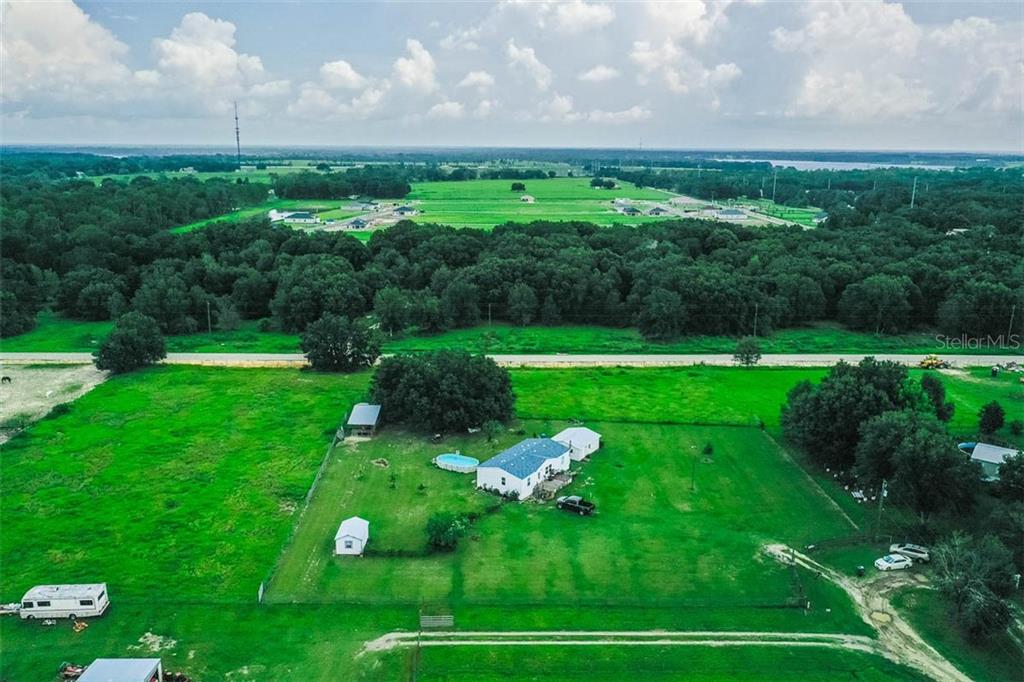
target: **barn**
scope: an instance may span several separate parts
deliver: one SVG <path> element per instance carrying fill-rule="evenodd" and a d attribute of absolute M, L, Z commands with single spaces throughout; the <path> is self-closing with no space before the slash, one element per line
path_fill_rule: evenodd
<path fill-rule="evenodd" d="M 369 521 L 356 516 L 344 520 L 339 527 L 335 537 L 335 555 L 362 555 L 369 538 Z"/>
<path fill-rule="evenodd" d="M 531 438 L 522 441 L 482 463 L 477 468 L 477 487 L 504 495 L 515 496 L 520 500 L 526 499 L 542 481 L 570 467 L 569 446 L 548 438 Z"/>
<path fill-rule="evenodd" d="M 552 440 L 565 445 L 569 448 L 569 455 L 571 460 L 578 461 L 583 459 L 599 449 L 601 444 L 601 434 L 585 427 L 569 427 L 552 437 Z"/>

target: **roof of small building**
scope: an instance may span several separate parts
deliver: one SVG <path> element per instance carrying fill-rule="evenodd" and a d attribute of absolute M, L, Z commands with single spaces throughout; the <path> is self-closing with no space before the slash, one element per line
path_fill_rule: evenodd
<path fill-rule="evenodd" d="M 285 220 L 306 220 L 315 218 L 314 214 L 307 212 L 293 212 L 286 215 Z"/>
<path fill-rule="evenodd" d="M 554 441 L 571 445 L 574 444 L 581 445 L 587 443 L 599 443 L 601 438 L 600 434 L 586 427 L 568 427 L 552 437 Z"/>
<path fill-rule="evenodd" d="M 718 211 L 719 215 L 745 215 L 741 210 L 733 208 L 726 208 Z"/>
<path fill-rule="evenodd" d="M 478 469 L 483 468 L 499 468 L 518 478 L 523 479 L 539 470 L 547 460 L 559 457 L 567 452 L 568 448 L 565 444 L 557 442 L 549 438 L 529 438 L 501 452 L 479 465 Z"/>
<path fill-rule="evenodd" d="M 158 658 L 126 658 L 122 659 L 110 658 L 101 658 L 94 661 L 79 678 L 79 682 L 149 682 L 159 669 L 162 661 Z"/>
<path fill-rule="evenodd" d="M 394 210 L 398 213 L 404 213 L 415 212 L 416 209 L 410 206 L 401 206 Z"/>
<path fill-rule="evenodd" d="M 91 584 L 62 584 L 40 585 L 32 587 L 24 596 L 24 600 L 68 599 L 95 598 L 106 589 L 106 583 L 95 583 Z"/>
<path fill-rule="evenodd" d="M 344 520 L 340 525 L 335 537 L 335 539 L 348 536 L 357 538 L 366 541 L 369 535 L 369 522 L 361 517 L 355 516 Z"/>
<path fill-rule="evenodd" d="M 354 406 L 351 414 L 347 422 L 348 426 L 376 426 L 382 406 L 378 405 L 365 403 L 359 403 Z"/>
<path fill-rule="evenodd" d="M 977 443 L 974 448 L 971 454 L 971 459 L 974 460 L 994 464 L 1001 464 L 1009 457 L 1020 454 L 1019 450 L 983 443 Z"/>

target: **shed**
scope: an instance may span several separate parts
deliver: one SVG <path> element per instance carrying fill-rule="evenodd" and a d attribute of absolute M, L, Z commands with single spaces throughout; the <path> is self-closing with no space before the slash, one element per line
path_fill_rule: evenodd
<path fill-rule="evenodd" d="M 354 406 L 347 422 L 347 427 L 351 435 L 369 437 L 375 435 L 381 409 L 380 405 L 364 403 L 359 403 Z"/>
<path fill-rule="evenodd" d="M 163 681 L 163 672 L 161 659 L 155 658 L 101 658 L 94 661 L 79 678 L 79 682 L 142 682 Z"/>
<path fill-rule="evenodd" d="M 369 223 L 365 220 L 361 218 L 355 218 L 348 223 L 349 227 L 353 229 L 362 229 L 368 226 Z"/>
<path fill-rule="evenodd" d="M 568 427 L 551 438 L 555 441 L 564 444 L 569 448 L 569 456 L 574 461 L 580 461 L 600 448 L 601 434 L 585 427 Z"/>
<path fill-rule="evenodd" d="M 666 209 L 659 207 L 654 207 L 648 211 L 648 215 L 653 216 L 658 216 L 666 214 L 668 212 Z"/>
<path fill-rule="evenodd" d="M 501 452 L 479 465 L 476 471 L 478 488 L 495 491 L 503 495 L 516 495 L 520 501 L 531 495 L 540 482 L 562 471 L 568 470 L 570 465 L 569 447 L 552 439 L 546 438 L 529 438 Z"/>
<path fill-rule="evenodd" d="M 520 197 L 520 201 L 526 203 L 534 203 L 536 198 L 531 195 L 525 194 Z"/>
<path fill-rule="evenodd" d="M 335 555 L 362 555 L 369 538 L 369 521 L 356 516 L 347 519 L 342 522 L 335 536 Z"/>
<path fill-rule="evenodd" d="M 983 443 L 977 443 L 974 447 L 970 459 L 980 463 L 983 471 L 983 479 L 987 481 L 999 481 L 999 470 L 1005 459 L 1022 454 L 1019 450 Z"/>
<path fill-rule="evenodd" d="M 414 215 L 418 212 L 416 209 L 410 206 L 401 206 L 395 209 L 395 213 L 399 215 Z"/>
<path fill-rule="evenodd" d="M 717 217 L 721 219 L 730 220 L 740 220 L 747 219 L 747 214 L 738 209 L 732 208 L 726 208 L 717 211 Z"/>

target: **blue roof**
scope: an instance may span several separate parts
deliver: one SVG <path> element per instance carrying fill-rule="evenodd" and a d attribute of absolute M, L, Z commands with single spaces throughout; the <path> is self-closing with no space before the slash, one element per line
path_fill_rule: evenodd
<path fill-rule="evenodd" d="M 479 467 L 490 467 L 499 468 L 518 478 L 523 479 L 539 470 L 547 460 L 561 456 L 569 450 L 567 446 L 547 438 L 530 438 L 522 441 L 514 446 L 503 451 L 482 463 Z"/>

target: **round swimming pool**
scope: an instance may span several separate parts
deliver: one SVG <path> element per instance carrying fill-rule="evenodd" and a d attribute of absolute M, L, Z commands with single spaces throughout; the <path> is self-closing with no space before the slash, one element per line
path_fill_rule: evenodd
<path fill-rule="evenodd" d="M 479 460 L 475 458 L 455 453 L 445 453 L 434 458 L 435 465 L 442 469 L 462 473 L 469 473 L 474 472 L 479 464 Z"/>

